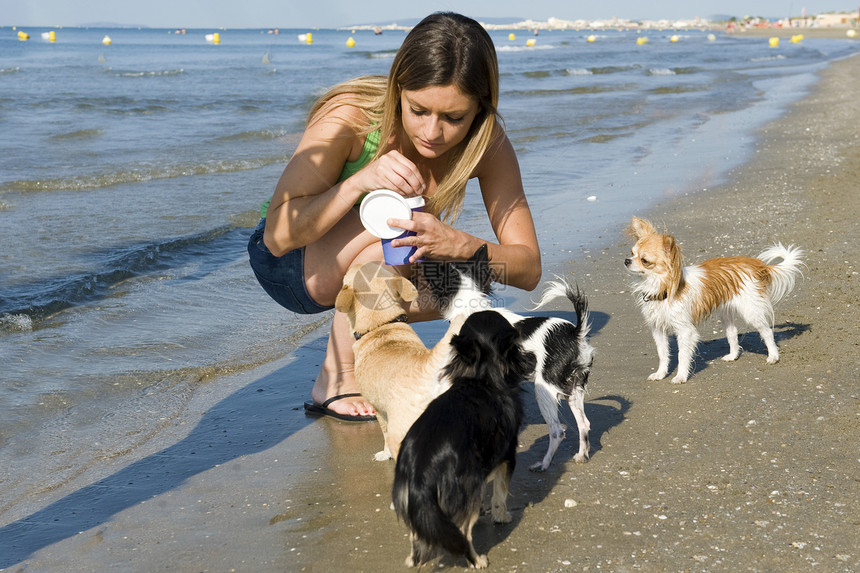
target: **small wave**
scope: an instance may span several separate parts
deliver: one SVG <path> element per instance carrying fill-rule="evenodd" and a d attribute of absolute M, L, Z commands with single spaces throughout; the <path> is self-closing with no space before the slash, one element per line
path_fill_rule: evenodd
<path fill-rule="evenodd" d="M 115 70 L 111 68 L 105 68 L 103 72 L 115 75 L 116 77 L 131 78 L 160 77 L 165 77 L 182 75 L 185 69 L 181 68 L 172 70 L 152 71 L 132 70 Z"/>
<path fill-rule="evenodd" d="M 188 256 L 199 257 L 214 250 L 213 243 L 233 232 L 245 232 L 244 228 L 233 226 L 223 226 L 200 234 L 177 238 L 157 243 L 132 245 L 118 248 L 105 254 L 101 269 L 93 272 L 44 279 L 40 279 L 38 285 L 27 285 L 20 287 L 24 292 L 0 292 L 0 331 L 17 332 L 38 328 L 41 321 L 57 313 L 72 307 L 105 297 L 116 296 L 116 286 L 124 281 L 150 273 L 167 270 Z"/>
<path fill-rule="evenodd" d="M 674 71 L 670 69 L 666 68 L 652 68 L 647 71 L 647 75 L 656 76 L 665 76 L 676 75 Z"/>
<path fill-rule="evenodd" d="M 507 45 L 495 48 L 497 52 L 519 52 L 535 50 L 543 50 L 554 49 L 557 47 L 552 45 L 546 44 L 542 44 L 538 43 L 533 46 L 519 45 L 515 46 Z"/>
<path fill-rule="evenodd" d="M 515 96 L 538 97 L 548 97 L 568 95 L 581 95 L 628 91 L 632 87 L 625 85 L 588 85 L 564 89 L 520 90 L 505 92 Z"/>
<path fill-rule="evenodd" d="M 690 93 L 702 91 L 705 91 L 705 88 L 698 87 L 682 86 L 673 85 L 675 86 L 664 86 L 646 90 L 648 93 L 656 95 L 677 94 Z"/>
<path fill-rule="evenodd" d="M 609 74 L 622 73 L 638 69 L 638 66 L 604 66 L 602 67 L 596 67 L 590 68 L 591 72 L 596 75 Z"/>
<path fill-rule="evenodd" d="M 119 97 L 115 98 L 91 98 L 79 101 L 74 104 L 75 111 L 84 112 L 89 112 L 94 111 L 108 114 L 125 115 L 150 115 L 164 113 L 170 113 L 175 110 L 170 106 L 179 102 L 161 100 L 153 101 L 137 100 L 130 97 Z"/>
<path fill-rule="evenodd" d="M 287 159 L 283 156 L 240 160 L 221 160 L 198 164 L 163 166 L 150 166 L 130 167 L 114 172 L 64 178 L 9 181 L 0 185 L 0 193 L 9 192 L 79 191 L 104 188 L 122 184 L 146 182 L 156 180 L 255 170 L 276 163 L 285 163 Z"/>
<path fill-rule="evenodd" d="M 786 58 L 784 55 L 780 54 L 779 55 L 754 58 L 749 59 L 749 61 L 755 63 L 773 61 L 781 60 L 785 60 Z"/>
<path fill-rule="evenodd" d="M 213 141 L 220 142 L 241 141 L 270 140 L 277 139 L 287 134 L 283 131 L 263 130 L 252 130 L 218 137 Z"/>
<path fill-rule="evenodd" d="M 20 71 L 20 67 L 11 67 L 9 68 L 0 68 L 0 75 L 3 75 L 16 73 Z"/>
<path fill-rule="evenodd" d="M 83 129 L 71 132 L 53 135 L 48 139 L 55 140 L 79 140 L 95 138 L 103 134 L 103 129 Z"/>
<path fill-rule="evenodd" d="M 632 136 L 634 132 L 626 132 L 624 133 L 619 133 L 611 134 L 609 133 L 597 134 L 586 138 L 582 141 L 589 143 L 607 143 L 614 140 L 619 138 Z"/>
<path fill-rule="evenodd" d="M 31 317 L 25 314 L 7 314 L 5 315 L 0 315 L 0 331 L 13 332 L 29 332 L 33 330 L 33 321 Z"/>
<path fill-rule="evenodd" d="M 534 79 L 550 77 L 552 74 L 552 72 L 547 70 L 535 70 L 533 71 L 528 71 L 523 73 L 524 76 L 530 78 L 534 78 Z"/>
<path fill-rule="evenodd" d="M 565 72 L 567 75 L 578 76 L 593 75 L 592 70 L 583 68 L 576 69 L 566 69 Z"/>
<path fill-rule="evenodd" d="M 360 53 L 359 55 L 364 57 L 367 59 L 393 59 L 398 51 L 396 50 L 385 50 L 383 51 L 365 51 Z"/>

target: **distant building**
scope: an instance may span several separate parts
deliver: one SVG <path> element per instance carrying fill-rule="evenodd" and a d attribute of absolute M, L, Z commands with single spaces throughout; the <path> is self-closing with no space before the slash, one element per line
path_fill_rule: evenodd
<path fill-rule="evenodd" d="M 825 28 L 847 28 L 857 26 L 858 20 L 858 12 L 854 12 L 852 13 L 826 13 L 815 16 L 813 26 Z"/>

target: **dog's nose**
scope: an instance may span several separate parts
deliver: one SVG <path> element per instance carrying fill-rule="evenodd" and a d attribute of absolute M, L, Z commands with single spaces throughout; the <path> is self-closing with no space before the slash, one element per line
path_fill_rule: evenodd
<path fill-rule="evenodd" d="M 629 258 L 626 258 L 624 261 L 625 266 L 627 266 L 629 267 L 632 262 L 633 261 Z"/>

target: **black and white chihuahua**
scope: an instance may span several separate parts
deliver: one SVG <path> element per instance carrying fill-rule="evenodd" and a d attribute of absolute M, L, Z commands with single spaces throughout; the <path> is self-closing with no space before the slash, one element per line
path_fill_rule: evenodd
<path fill-rule="evenodd" d="M 549 428 L 549 447 L 543 460 L 532 465 L 530 470 L 541 472 L 548 468 L 565 435 L 565 429 L 559 420 L 559 405 L 562 398 L 566 400 L 576 421 L 579 441 L 574 461 L 581 463 L 588 461 L 590 454 L 589 431 L 591 425 L 584 412 L 584 395 L 593 360 L 594 350 L 587 339 L 590 328 L 587 297 L 578 289 L 560 277 L 548 282 L 536 309 L 557 297 L 566 297 L 573 305 L 576 315 L 576 323 L 555 317 L 531 317 L 519 315 L 504 308 L 494 308 L 491 299 L 491 274 L 485 244 L 468 261 L 448 262 L 425 261 L 419 268 L 416 279 L 421 293 L 432 298 L 431 304 L 435 305 L 446 319 L 451 320 L 455 315 L 483 310 L 493 310 L 503 316 L 521 333 L 524 349 L 535 354 L 536 366 L 527 379 L 534 381 L 536 400 L 542 415 Z"/>
<path fill-rule="evenodd" d="M 520 382 L 535 366 L 535 357 L 522 349 L 518 332 L 500 313 L 490 311 L 472 313 L 451 341 L 451 358 L 441 374 L 451 382 L 450 388 L 433 400 L 410 428 L 402 442 L 396 463 L 392 495 L 396 513 L 410 528 L 411 551 L 406 561 L 407 566 L 423 565 L 440 547 L 455 555 L 466 557 L 471 567 L 485 568 L 488 563 L 486 554 L 477 554 L 472 544 L 472 529 L 480 514 L 485 483 L 493 480 L 492 517 L 497 524 L 511 521 L 506 501 L 510 479 L 515 469 L 519 431 L 524 417 Z"/>

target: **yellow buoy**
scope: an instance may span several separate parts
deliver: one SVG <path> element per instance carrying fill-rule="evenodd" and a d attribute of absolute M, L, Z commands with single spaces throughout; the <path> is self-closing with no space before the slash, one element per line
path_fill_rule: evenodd
<path fill-rule="evenodd" d="M 596 41 L 596 36 L 594 35 L 589 35 L 587 38 L 587 42 L 592 43 Z"/>
<path fill-rule="evenodd" d="M 508 37 L 510 41 L 514 41 L 516 38 L 515 34 L 514 33 L 510 33 Z"/>
<path fill-rule="evenodd" d="M 22 31 L 18 31 L 17 33 L 19 41 L 25 41 L 29 40 L 30 36 L 26 33 Z"/>
<path fill-rule="evenodd" d="M 857 36 L 857 30 L 851 29 L 849 29 L 846 33 L 847 37 L 853 38 Z"/>
<path fill-rule="evenodd" d="M 354 47 L 356 43 L 353 37 L 349 37 L 347 41 L 346 42 L 346 46 L 350 48 Z"/>
<path fill-rule="evenodd" d="M 526 43 L 527 47 L 531 47 L 535 46 L 536 42 L 536 40 L 534 39 L 528 39 Z"/>
<path fill-rule="evenodd" d="M 775 48 L 779 46 L 779 38 L 777 37 L 771 37 L 769 40 L 769 45 L 771 48 Z"/>
<path fill-rule="evenodd" d="M 793 43 L 799 43 L 803 41 L 804 37 L 802 34 L 796 34 L 791 37 L 790 42 Z"/>
<path fill-rule="evenodd" d="M 707 38 L 708 40 L 708 41 L 712 42 L 716 40 L 716 36 L 713 34 L 708 34 Z"/>
<path fill-rule="evenodd" d="M 648 38 L 646 37 L 641 37 L 637 38 L 637 45 L 643 45 L 647 43 L 648 42 Z"/>
<path fill-rule="evenodd" d="M 213 36 L 213 43 L 216 44 L 220 44 L 220 34 L 218 33 L 214 33 Z"/>
<path fill-rule="evenodd" d="M 48 39 L 50 42 L 54 42 L 56 41 L 56 37 L 55 30 L 54 32 L 53 30 L 48 33 Z"/>
<path fill-rule="evenodd" d="M 107 35 L 105 35 L 102 40 L 102 43 L 105 45 L 110 45 L 112 42 L 111 38 Z"/>
<path fill-rule="evenodd" d="M 670 42 L 674 43 L 678 42 L 680 38 L 679 37 L 678 35 L 672 35 L 670 38 Z"/>
<path fill-rule="evenodd" d="M 306 43 L 309 44 L 309 45 L 313 43 L 313 41 L 312 32 L 311 34 L 310 32 L 306 34 Z"/>

